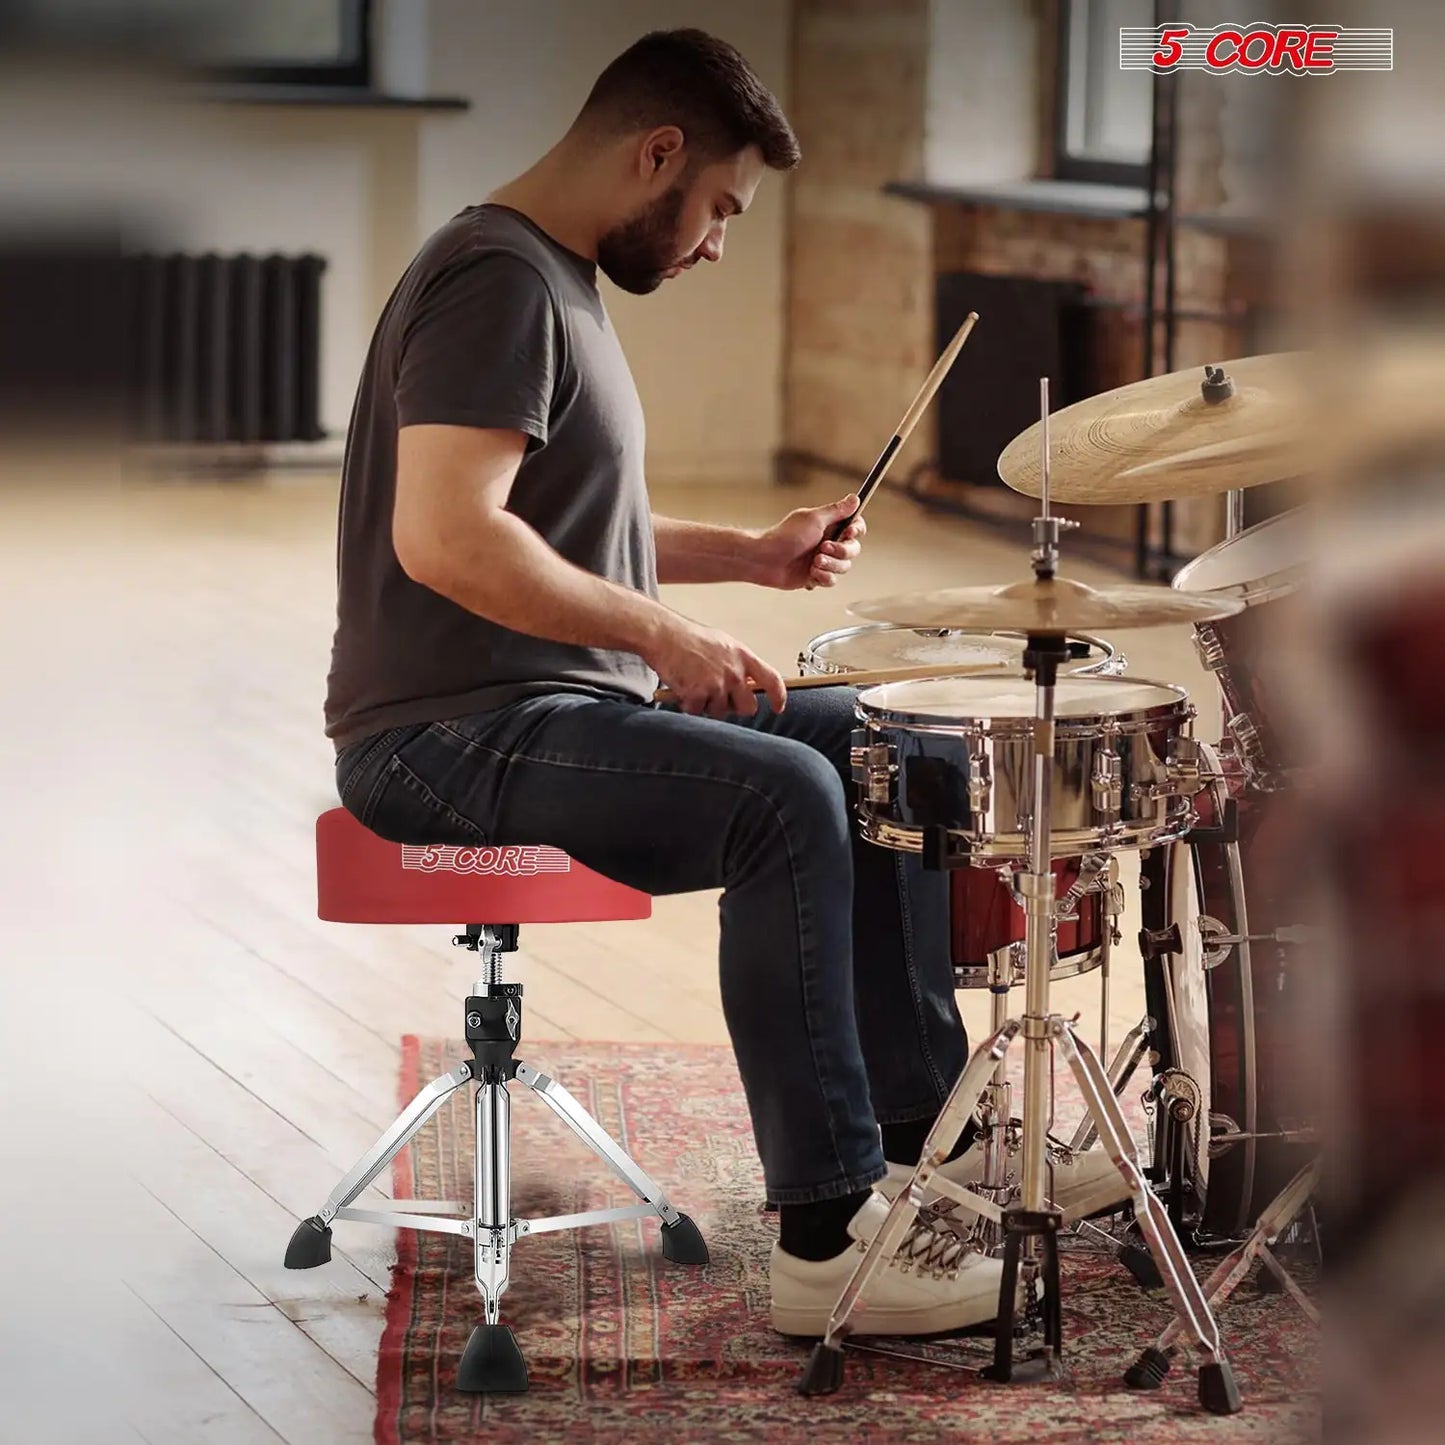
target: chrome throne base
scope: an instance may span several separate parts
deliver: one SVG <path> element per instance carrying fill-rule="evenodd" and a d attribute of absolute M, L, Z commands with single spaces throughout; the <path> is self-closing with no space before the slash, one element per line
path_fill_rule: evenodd
<path fill-rule="evenodd" d="M 457 1389 L 475 1393 L 519 1393 L 529 1388 L 526 1365 L 512 1330 L 499 1322 L 499 1301 L 509 1282 L 511 1248 L 522 1236 L 655 1215 L 660 1219 L 662 1255 L 677 1264 L 708 1264 L 708 1249 L 694 1222 L 671 1205 L 662 1190 L 558 1082 L 513 1057 L 521 1035 L 522 985 L 502 981 L 501 955 L 518 947 L 516 926 L 471 925 L 453 941 L 481 955 L 483 973 L 466 1001 L 465 1038 L 474 1058 L 430 1082 L 337 1185 L 319 1212 L 296 1227 L 285 1256 L 286 1268 L 313 1268 L 331 1259 L 332 1220 L 343 1219 L 458 1235 L 473 1240 L 475 1280 L 484 1303 L 485 1321 L 475 1327 L 458 1365 Z M 639 1204 L 542 1219 L 516 1218 L 510 1210 L 510 1097 L 506 1083 L 513 1079 L 533 1092 L 640 1197 Z M 456 1202 L 394 1200 L 390 1209 L 357 1208 L 352 1203 L 454 1093 L 475 1081 L 475 1188 L 473 1209 Z"/>

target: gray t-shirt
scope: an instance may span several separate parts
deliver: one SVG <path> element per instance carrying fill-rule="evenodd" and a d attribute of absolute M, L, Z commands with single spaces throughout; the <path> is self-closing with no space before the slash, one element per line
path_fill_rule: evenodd
<path fill-rule="evenodd" d="M 433 423 L 519 430 L 530 439 L 507 505 L 566 560 L 618 584 L 657 596 L 655 547 L 644 470 L 645 423 L 632 376 L 597 289 L 595 264 L 564 248 L 515 210 L 483 204 L 459 213 L 428 240 L 393 291 L 373 336 L 352 414 L 342 478 L 338 546 L 338 611 L 325 713 L 327 733 L 339 750 L 381 730 L 482 712 L 536 692 L 570 690 L 650 699 L 658 679 L 637 655 L 536 639 L 489 622 L 406 577 L 396 557 L 392 537 L 398 431 L 403 425 Z"/>

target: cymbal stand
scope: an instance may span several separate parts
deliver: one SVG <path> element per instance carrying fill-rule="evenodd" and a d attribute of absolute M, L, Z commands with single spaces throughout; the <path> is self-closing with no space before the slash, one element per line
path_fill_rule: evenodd
<path fill-rule="evenodd" d="M 1235 489 L 1226 493 L 1226 539 L 1231 539 L 1244 530 L 1244 505 L 1245 499 L 1243 490 Z"/>
<path fill-rule="evenodd" d="M 1320 1165 L 1317 1159 L 1303 1168 L 1262 1212 L 1253 1232 L 1218 1264 L 1203 1286 L 1204 1294 L 1211 1306 L 1222 1308 L 1258 1258 L 1314 1325 L 1320 1322 L 1319 1312 L 1270 1248 L 1310 1205 L 1318 1185 Z M 1171 1321 L 1153 1345 L 1145 1349 L 1126 1373 L 1126 1383 L 1137 1389 L 1159 1388 L 1169 1371 L 1179 1335 L 1178 1321 Z"/>
<path fill-rule="evenodd" d="M 1234 395 L 1235 386 L 1222 367 L 1205 366 L 1206 379 L 1201 388 L 1201 393 L 1206 404 L 1217 404 L 1228 399 Z M 1243 489 L 1231 489 L 1226 494 L 1225 539 L 1232 539 L 1245 529 L 1245 494 Z"/>
<path fill-rule="evenodd" d="M 996 1208 L 938 1174 L 1013 1042 L 1022 1033 L 1025 1048 L 1021 1198 L 1001 1210 L 1004 1256 L 993 1364 L 981 1373 L 1004 1384 L 1025 1372 L 1057 1380 L 1062 1374 L 1062 1319 L 1058 1237 L 1064 1216 L 1048 1204 L 1046 1139 L 1052 1106 L 1051 1051 L 1062 1050 L 1109 1156 L 1130 1189 L 1135 1212 L 1183 1329 L 1205 1357 L 1199 1373 L 1199 1399 L 1212 1414 L 1237 1413 L 1242 1402 L 1213 1317 L 1162 1205 L 1145 1181 L 1123 1113 L 1100 1061 L 1068 1020 L 1049 1012 L 1050 967 L 1054 948 L 1056 901 L 1051 848 L 1051 788 L 1054 764 L 1054 693 L 1059 663 L 1068 657 L 1063 632 L 1029 633 L 1024 664 L 1035 680 L 1034 777 L 1028 868 L 1015 874 L 1016 890 L 1025 904 L 1025 1008 L 1022 1020 L 1006 1020 L 970 1057 L 924 1143 L 919 1162 L 859 1260 L 804 1371 L 798 1387 L 805 1396 L 837 1392 L 844 1378 L 843 1346 L 854 1311 L 865 1306 L 868 1286 L 894 1253 L 921 1210 L 939 1195 L 991 1217 Z M 1048 391 L 1046 378 L 1040 382 L 1043 419 L 1042 516 L 1035 519 L 1032 560 L 1036 576 L 1043 581 L 1056 575 L 1061 520 L 1049 515 Z M 1041 1322 L 1043 1348 L 1020 1368 L 1013 1359 L 1016 1309 L 1022 1273 L 1025 1327 Z M 1037 1284 L 1041 1276 L 1044 1295 L 1039 1305 Z"/>

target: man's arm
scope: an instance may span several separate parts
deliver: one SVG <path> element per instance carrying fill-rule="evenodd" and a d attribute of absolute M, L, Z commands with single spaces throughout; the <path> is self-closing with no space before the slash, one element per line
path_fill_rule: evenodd
<path fill-rule="evenodd" d="M 829 530 L 856 510 L 858 497 L 851 495 L 824 507 L 797 509 L 772 528 L 760 531 L 718 526 L 652 515 L 660 583 L 704 583 L 736 581 L 785 590 L 802 587 L 830 586 L 850 568 L 852 560 L 859 555 L 866 524 L 860 516 L 836 543 L 826 540 Z"/>
<path fill-rule="evenodd" d="M 749 677 L 764 686 L 776 709 L 786 704 L 779 674 L 727 635 L 694 623 L 644 595 L 580 569 L 558 554 L 533 528 L 505 508 L 526 448 L 526 436 L 518 431 L 424 423 L 400 428 L 393 536 L 398 561 L 409 577 L 470 611 L 509 629 L 559 642 L 634 652 L 650 664 L 690 712 L 751 714 L 757 708 Z"/>
<path fill-rule="evenodd" d="M 665 517 L 653 512 L 652 521 L 656 544 L 659 581 L 664 583 L 761 582 L 762 564 L 759 548 L 760 533 L 737 528 L 719 526 Z"/>

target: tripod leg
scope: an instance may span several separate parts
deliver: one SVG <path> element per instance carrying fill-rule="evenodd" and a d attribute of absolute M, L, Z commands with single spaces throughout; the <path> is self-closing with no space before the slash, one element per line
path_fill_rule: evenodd
<path fill-rule="evenodd" d="M 1116 1096 L 1121 1095 L 1147 1053 L 1149 1046 L 1148 1036 L 1152 1021 L 1147 1016 L 1127 1034 L 1117 1050 L 1109 1067 L 1108 1075 L 1111 1089 Z M 1081 1121 L 1069 1146 L 1071 1153 L 1081 1152 L 1091 1147 L 1097 1136 L 1097 1126 L 1087 1114 Z"/>
<path fill-rule="evenodd" d="M 868 1245 L 832 1311 L 824 1338 L 817 1345 L 798 1386 L 804 1395 L 832 1393 L 842 1384 L 842 1343 L 848 1332 L 848 1323 L 878 1271 L 884 1267 L 913 1224 L 924 1203 L 926 1186 L 938 1164 L 948 1157 L 978 1103 L 996 1063 L 1003 1058 L 1021 1026 L 1017 1021 L 1009 1021 L 973 1052 L 925 1140 L 920 1160 L 908 1181 L 893 1200 L 878 1232 Z"/>
<path fill-rule="evenodd" d="M 516 1075 L 518 1081 L 530 1089 L 586 1144 L 605 1162 L 611 1171 L 657 1212 L 662 1222 L 663 1255 L 677 1263 L 704 1264 L 708 1262 L 707 1248 L 694 1222 L 671 1205 L 660 1185 L 636 1163 L 562 1084 L 539 1071 L 519 1062 Z"/>
<path fill-rule="evenodd" d="M 336 1186 L 318 1214 L 302 1221 L 293 1235 L 285 1258 L 286 1268 L 308 1268 L 327 1262 L 330 1257 L 331 1221 L 371 1183 L 457 1089 L 462 1088 L 472 1077 L 469 1065 L 463 1064 L 428 1083 Z"/>
<path fill-rule="evenodd" d="M 1277 1276 L 1310 1321 L 1318 1324 L 1320 1315 L 1270 1252 L 1269 1245 L 1305 1210 L 1319 1180 L 1319 1160 L 1304 1167 L 1265 1208 L 1249 1237 L 1223 1257 L 1204 1283 L 1204 1297 L 1212 1307 L 1225 1304 L 1258 1258 Z M 1178 1319 L 1172 1319 L 1135 1368 L 1151 1378 L 1140 1382 L 1151 1388 L 1161 1383 L 1169 1368 L 1168 1362 L 1181 1333 Z"/>
<path fill-rule="evenodd" d="M 1178 1316 L 1207 1358 L 1200 1372 L 1200 1400 L 1212 1413 L 1236 1413 L 1242 1404 L 1221 1344 L 1218 1327 L 1161 1203 L 1148 1187 L 1139 1168 L 1127 1124 L 1098 1059 L 1065 1020 L 1055 1018 L 1051 1027 L 1077 1080 L 1089 1111 L 1095 1115 L 1105 1147 L 1131 1190 L 1138 1219 Z"/>

